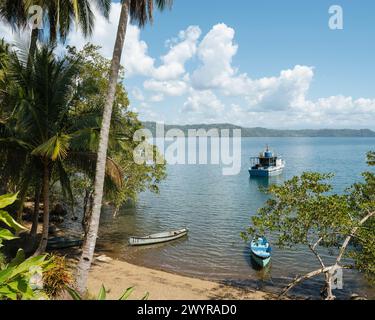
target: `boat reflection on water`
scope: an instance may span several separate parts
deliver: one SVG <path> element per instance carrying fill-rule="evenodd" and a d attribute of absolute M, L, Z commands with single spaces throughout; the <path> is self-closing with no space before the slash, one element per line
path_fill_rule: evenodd
<path fill-rule="evenodd" d="M 268 178 L 262 177 L 251 177 L 249 178 L 249 182 L 252 184 L 256 184 L 258 185 L 258 189 L 267 189 L 272 185 L 279 185 L 285 182 L 283 175 L 278 175 L 280 176 L 273 176 Z"/>
<path fill-rule="evenodd" d="M 260 280 L 264 281 L 268 281 L 272 279 L 271 273 L 272 269 L 272 262 L 270 263 L 265 267 L 260 267 L 249 253 L 250 249 L 250 246 L 246 246 L 244 249 L 243 253 L 244 257 L 248 264 L 251 269 L 254 270 L 257 274 L 257 279 Z"/>

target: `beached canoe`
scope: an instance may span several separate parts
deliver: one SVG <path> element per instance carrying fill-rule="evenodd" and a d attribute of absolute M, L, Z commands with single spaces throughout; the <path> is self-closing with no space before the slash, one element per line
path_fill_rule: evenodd
<path fill-rule="evenodd" d="M 130 237 L 129 240 L 129 244 L 132 246 L 139 246 L 156 244 L 161 243 L 168 242 L 179 239 L 187 235 L 189 231 L 187 228 L 186 228 L 178 230 L 169 232 L 167 232 L 159 233 L 143 237 Z"/>
<path fill-rule="evenodd" d="M 78 247 L 82 246 L 83 242 L 83 240 L 79 239 L 66 238 L 62 237 L 54 237 L 56 238 L 52 238 L 48 239 L 47 248 L 49 250 L 54 250 L 65 249 L 69 248 Z"/>
<path fill-rule="evenodd" d="M 262 267 L 266 267 L 270 262 L 271 258 L 271 247 L 269 243 L 265 237 L 257 237 L 252 240 L 250 246 L 251 254 L 253 259 L 258 265 Z"/>

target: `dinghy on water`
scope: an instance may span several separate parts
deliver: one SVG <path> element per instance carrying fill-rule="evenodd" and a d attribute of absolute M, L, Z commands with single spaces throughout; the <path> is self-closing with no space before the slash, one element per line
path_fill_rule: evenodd
<path fill-rule="evenodd" d="M 159 233 L 143 237 L 130 237 L 129 240 L 129 245 L 133 246 L 137 246 L 150 245 L 168 242 L 179 239 L 187 235 L 189 231 L 187 228 L 186 228 L 178 230 L 169 232 L 167 232 Z"/>
<path fill-rule="evenodd" d="M 265 267 L 270 263 L 271 257 L 271 247 L 269 243 L 265 237 L 258 237 L 253 239 L 250 245 L 251 252 L 253 260 L 260 266 L 264 268 Z"/>

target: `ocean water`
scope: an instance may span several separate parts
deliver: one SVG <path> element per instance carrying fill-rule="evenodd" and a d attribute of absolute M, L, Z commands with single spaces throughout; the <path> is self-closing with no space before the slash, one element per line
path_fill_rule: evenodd
<path fill-rule="evenodd" d="M 368 170 L 365 157 L 367 152 L 375 149 L 375 139 L 371 138 L 243 138 L 241 147 L 242 161 L 241 172 L 234 176 L 223 176 L 221 165 L 182 165 L 168 166 L 168 177 L 161 185 L 159 195 L 147 192 L 140 195 L 138 204 L 123 209 L 115 219 L 110 208 L 104 209 L 101 222 L 99 248 L 112 255 L 133 263 L 185 275 L 215 280 L 240 286 L 277 291 L 297 275 L 320 268 L 314 256 L 303 247 L 299 247 L 293 250 L 280 250 L 274 246 L 271 266 L 264 270 L 259 270 L 251 262 L 248 246 L 240 237 L 240 233 L 248 226 L 250 219 L 268 198 L 259 188 L 266 187 L 271 183 L 281 183 L 287 179 L 306 171 L 333 172 L 335 176 L 332 183 L 336 192 L 342 192 L 353 183 L 361 180 L 361 172 Z M 283 156 L 287 164 L 284 174 L 270 179 L 251 179 L 248 174 L 249 158 L 264 150 L 266 144 Z M 176 229 L 185 226 L 190 229 L 189 237 L 173 242 L 156 246 L 132 248 L 128 246 L 128 237 L 132 235 L 146 235 L 152 233 Z M 374 298 L 375 292 L 361 274 L 353 271 L 344 271 L 344 289 L 336 292 L 338 297 L 346 297 L 354 292 Z M 308 282 L 295 291 L 295 294 L 315 296 L 322 283 L 320 278 Z M 323 251 L 323 256 L 327 261 L 331 259 L 328 252 Z M 271 234 L 269 241 L 275 239 Z"/>

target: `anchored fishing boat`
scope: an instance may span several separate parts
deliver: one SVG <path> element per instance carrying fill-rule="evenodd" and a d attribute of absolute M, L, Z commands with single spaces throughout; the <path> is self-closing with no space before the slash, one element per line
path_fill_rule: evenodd
<path fill-rule="evenodd" d="M 251 163 L 251 167 L 249 171 L 251 177 L 267 177 L 274 176 L 278 175 L 282 173 L 285 167 L 285 161 L 276 155 L 271 151 L 267 145 L 266 151 L 262 152 L 258 157 L 254 157 L 250 158 Z"/>
<path fill-rule="evenodd" d="M 250 248 L 253 260 L 261 267 L 265 267 L 270 263 L 271 257 L 271 251 L 272 251 L 271 247 L 269 243 L 265 237 L 259 237 L 253 239 L 250 245 Z"/>
<path fill-rule="evenodd" d="M 149 245 L 168 242 L 179 239 L 187 235 L 189 231 L 187 228 L 186 228 L 178 230 L 169 232 L 167 232 L 159 233 L 143 237 L 130 237 L 129 240 L 129 245 L 134 246 L 138 246 Z"/>

